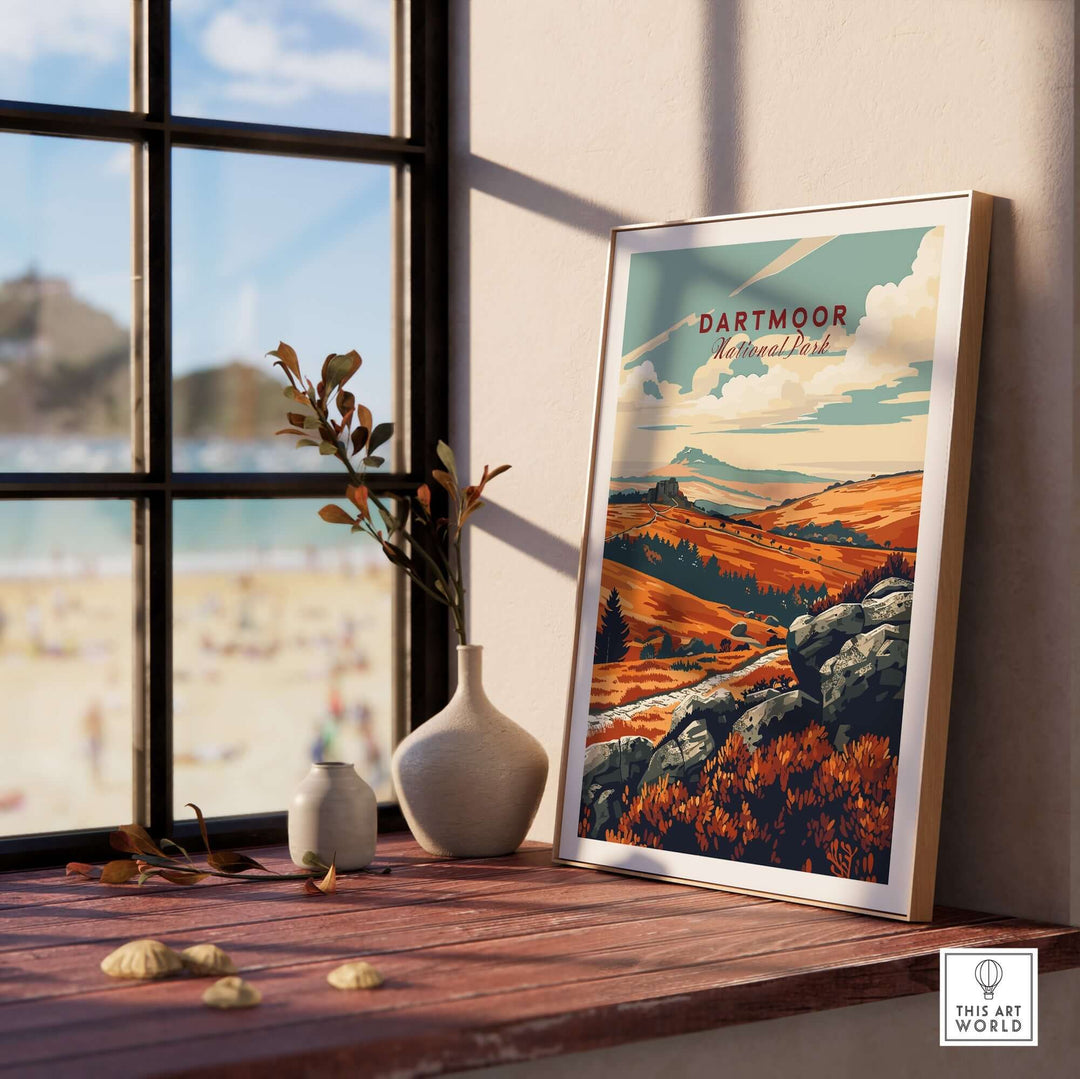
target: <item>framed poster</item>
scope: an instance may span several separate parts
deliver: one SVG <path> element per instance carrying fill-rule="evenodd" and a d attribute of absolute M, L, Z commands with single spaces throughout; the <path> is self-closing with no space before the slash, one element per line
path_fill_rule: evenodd
<path fill-rule="evenodd" d="M 576 638 L 554 850 L 559 861 L 915 920 L 931 917 L 991 208 L 990 195 L 967 192 L 615 229 L 611 240 L 587 511 L 578 586 Z"/>

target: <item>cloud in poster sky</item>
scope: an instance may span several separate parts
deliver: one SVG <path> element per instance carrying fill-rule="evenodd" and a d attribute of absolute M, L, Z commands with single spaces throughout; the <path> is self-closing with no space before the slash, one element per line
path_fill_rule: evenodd
<path fill-rule="evenodd" d="M 867 295 L 865 313 L 853 335 L 830 327 L 830 355 L 764 358 L 756 371 L 738 370 L 740 361 L 711 356 L 695 371 L 690 388 L 661 379 L 648 358 L 627 369 L 627 363 L 640 358 L 647 346 L 624 358 L 620 390 L 620 411 L 634 411 L 640 427 L 648 423 L 687 424 L 698 429 L 737 430 L 813 419 L 818 409 L 851 401 L 850 393 L 881 387 L 897 387 L 902 380 L 916 378 L 920 371 L 912 365 L 932 358 L 943 238 L 943 228 L 929 230 L 920 243 L 910 274 L 898 282 L 874 286 Z M 754 336 L 755 347 L 783 342 L 784 334 Z M 910 394 L 902 389 L 895 399 L 908 403 L 927 398 L 925 389 Z M 685 318 L 652 341 L 659 343 L 687 324 Z M 734 334 L 729 340 L 733 344 L 751 340 L 748 334 Z"/>
<path fill-rule="evenodd" d="M 831 241 L 834 237 L 812 237 L 799 240 L 771 262 L 753 275 L 730 293 L 731 298 L 739 295 L 743 290 L 760 281 L 780 273 Z"/>

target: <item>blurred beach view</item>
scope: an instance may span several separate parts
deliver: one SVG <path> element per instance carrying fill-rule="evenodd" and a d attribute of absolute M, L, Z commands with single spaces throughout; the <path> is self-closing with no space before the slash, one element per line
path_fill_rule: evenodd
<path fill-rule="evenodd" d="M 174 512 L 174 735 L 176 816 L 182 819 L 191 800 L 212 816 L 286 809 L 293 790 L 314 759 L 352 760 L 382 800 L 391 796 L 388 766 L 392 742 L 392 575 L 380 552 L 346 529 L 328 527 L 315 513 L 324 500 L 245 500 L 177 502 Z M 6 699 L 0 723 L 5 750 L 0 758 L 0 835 L 116 825 L 131 820 L 133 623 L 132 505 L 125 501 L 0 501 L 0 664 Z"/>

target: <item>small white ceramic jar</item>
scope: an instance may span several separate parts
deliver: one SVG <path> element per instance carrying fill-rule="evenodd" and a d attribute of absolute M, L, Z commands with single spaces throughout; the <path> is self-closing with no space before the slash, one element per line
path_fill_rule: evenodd
<path fill-rule="evenodd" d="M 342 870 L 359 869 L 369 864 L 375 856 L 377 833 L 377 801 L 373 790 L 357 773 L 352 764 L 337 762 L 314 763 L 297 789 L 288 811 L 288 835 L 290 856 L 295 864 L 302 865 L 304 854 L 311 850 L 327 865 L 335 858 L 337 868 Z"/>

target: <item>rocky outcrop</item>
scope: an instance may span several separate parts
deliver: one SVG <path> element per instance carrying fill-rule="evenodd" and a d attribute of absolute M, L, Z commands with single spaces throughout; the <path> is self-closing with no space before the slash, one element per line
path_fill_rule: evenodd
<path fill-rule="evenodd" d="M 584 764 L 582 792 L 582 805 L 593 810 L 588 837 L 602 839 L 606 830 L 615 827 L 622 812 L 621 794 L 625 787 L 635 792 L 654 752 L 652 741 L 641 736 L 625 736 L 606 742 L 596 743 L 586 748 Z"/>
<path fill-rule="evenodd" d="M 690 502 L 682 493 L 677 479 L 672 476 L 660 479 L 645 495 L 644 502 L 654 504 L 663 504 L 686 508 L 690 508 Z"/>
<path fill-rule="evenodd" d="M 654 782 L 663 774 L 689 784 L 697 778 L 705 762 L 726 739 L 731 730 L 740 707 L 730 691 L 720 688 L 709 696 L 693 696 L 675 709 L 669 731 L 657 744 L 642 779 L 642 783 Z"/>
<path fill-rule="evenodd" d="M 837 750 L 865 733 L 887 737 L 892 754 L 898 755 L 913 595 L 913 582 L 891 577 L 872 588 L 862 602 L 838 604 L 818 614 L 802 616 L 791 624 L 787 637 L 788 656 L 799 686 L 786 691 L 771 687 L 748 693 L 739 701 L 725 688 L 691 694 L 675 709 L 669 729 L 655 746 L 645 737 L 625 737 L 587 747 L 585 758 L 582 804 L 591 808 L 588 836 L 603 839 L 607 831 L 616 828 L 625 808 L 621 797 L 627 787 L 632 794 L 664 777 L 685 784 L 692 792 L 704 766 L 734 732 L 740 735 L 749 749 L 753 751 L 786 734 L 798 734 L 814 721 L 825 725 Z"/>
<path fill-rule="evenodd" d="M 824 664 L 821 671 L 822 701 L 822 718 L 827 725 L 835 728 L 834 743 L 839 749 L 851 738 L 867 732 L 888 737 L 893 752 L 898 753 L 908 646 L 908 623 L 881 624 L 848 640 L 838 654 Z"/>
<path fill-rule="evenodd" d="M 790 663 L 802 691 L 820 701 L 820 668 L 823 663 L 837 654 L 847 639 L 863 629 L 865 616 L 861 603 L 837 604 L 816 616 L 802 615 L 792 622 L 787 635 L 787 645 Z"/>
<path fill-rule="evenodd" d="M 892 577 L 883 580 L 872 587 L 864 598 L 863 602 L 874 600 L 898 592 L 905 593 L 911 593 L 913 589 L 913 582 L 904 578 Z"/>
<path fill-rule="evenodd" d="M 664 740 L 675 738 L 693 720 L 703 721 L 718 743 L 725 737 L 738 711 L 739 706 L 732 693 L 728 690 L 721 688 L 707 696 L 693 696 L 675 709 L 671 726 Z"/>
<path fill-rule="evenodd" d="M 865 600 L 862 605 L 864 613 L 864 628 L 868 629 L 888 623 L 905 625 L 910 623 L 913 593 L 909 592 L 894 592 L 881 597 Z"/>
<path fill-rule="evenodd" d="M 585 753 L 584 770 L 584 786 L 597 785 L 601 788 L 628 785 L 634 787 L 643 772 L 653 751 L 652 741 L 642 736 L 625 736 L 617 739 L 588 746 Z"/>
<path fill-rule="evenodd" d="M 744 711 L 733 726 L 733 730 L 741 735 L 748 748 L 752 751 L 765 743 L 783 735 L 803 730 L 821 714 L 816 701 L 799 690 L 793 690 L 778 694 Z"/>
<path fill-rule="evenodd" d="M 748 631 L 748 624 L 744 621 L 739 621 L 732 625 L 730 632 L 733 637 L 742 637 L 747 635 Z"/>
<path fill-rule="evenodd" d="M 914 583 L 900 578 L 888 578 L 875 585 L 860 604 L 838 604 L 815 616 L 800 616 L 789 628 L 787 644 L 790 663 L 799 681 L 800 688 L 820 709 L 819 718 L 832 732 L 834 745 L 840 748 L 851 739 L 868 733 L 888 737 L 892 754 L 898 754 Z"/>
<path fill-rule="evenodd" d="M 603 839 L 608 830 L 614 830 L 622 816 L 624 809 L 620 794 L 613 789 L 609 788 L 601 791 L 593 803 L 593 818 L 590 829 L 589 838 Z"/>
<path fill-rule="evenodd" d="M 676 737 L 667 737 L 659 743 L 642 778 L 642 785 L 656 782 L 663 774 L 690 785 L 697 779 L 706 761 L 716 752 L 718 745 L 704 720 L 695 719 L 682 727 Z"/>

